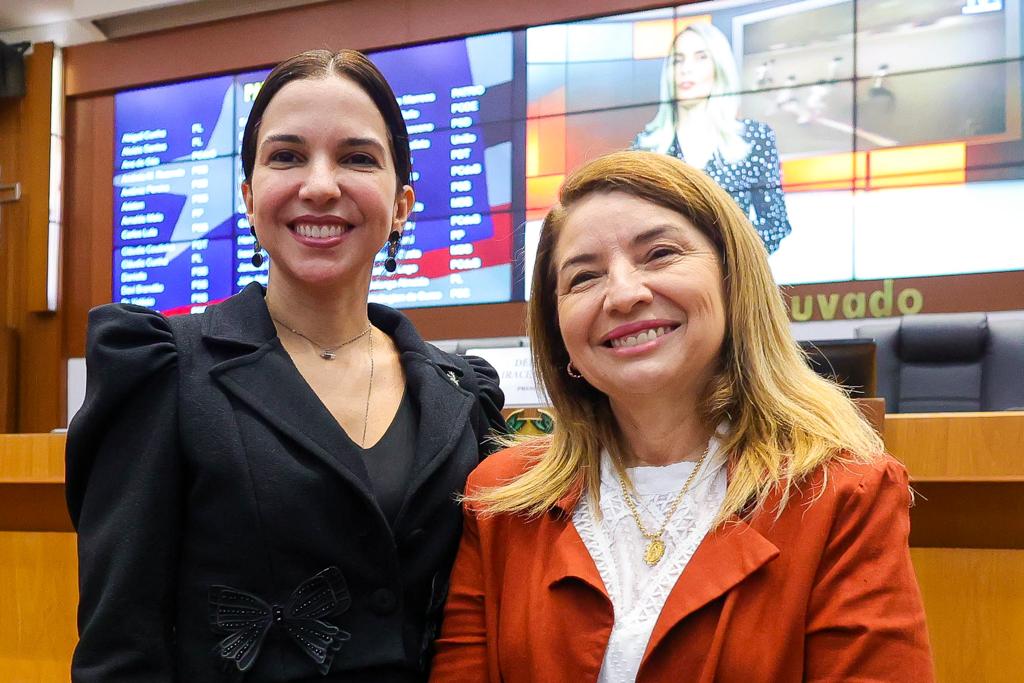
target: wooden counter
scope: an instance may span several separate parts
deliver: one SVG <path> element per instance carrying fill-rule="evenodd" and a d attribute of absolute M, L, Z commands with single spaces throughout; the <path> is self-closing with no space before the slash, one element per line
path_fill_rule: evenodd
<path fill-rule="evenodd" d="M 75 617 L 77 602 L 77 560 L 75 539 L 64 501 L 64 435 L 0 435 L 0 615 L 0 680 L 22 683 L 51 683 L 69 680 L 71 655 L 77 636 Z"/>
<path fill-rule="evenodd" d="M 884 435 L 888 450 L 908 466 L 917 496 L 912 512 L 911 552 L 924 598 L 938 681 L 953 683 L 968 681 L 995 683 L 1020 681 L 1024 665 L 1024 550 L 1024 412 L 952 413 L 886 415 Z"/>
<path fill-rule="evenodd" d="M 1017 681 L 1024 665 L 1024 592 L 1017 587 L 1024 578 L 1024 412 L 885 415 L 883 431 L 888 450 L 908 466 L 918 498 L 912 513 L 911 552 L 925 602 L 938 680 L 943 683 Z M 68 681 L 70 656 L 76 639 L 77 569 L 75 542 L 63 500 L 64 435 L 0 435 L 0 615 L 0 668 L 4 681 L 34 682 Z M 522 416 L 544 428 L 544 415 L 528 413 Z"/>

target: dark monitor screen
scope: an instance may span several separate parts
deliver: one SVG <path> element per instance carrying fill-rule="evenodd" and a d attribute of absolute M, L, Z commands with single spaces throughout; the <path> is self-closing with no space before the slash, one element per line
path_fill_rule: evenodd
<path fill-rule="evenodd" d="M 874 341 L 869 339 L 839 339 L 837 340 L 811 340 L 799 342 L 801 348 L 807 355 L 810 366 L 819 374 L 834 381 L 848 389 L 852 398 L 868 398 L 876 396 L 876 346 Z"/>

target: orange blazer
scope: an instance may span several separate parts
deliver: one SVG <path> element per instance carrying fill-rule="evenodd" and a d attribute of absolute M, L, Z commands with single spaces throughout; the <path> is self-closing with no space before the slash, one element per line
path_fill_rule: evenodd
<path fill-rule="evenodd" d="M 735 683 L 838 682 L 931 682 L 933 674 L 923 608 L 908 549 L 910 491 L 905 468 L 887 455 L 872 465 L 829 465 L 802 485 L 776 521 L 777 499 L 747 522 L 736 519 L 705 537 L 669 595 L 649 641 L 636 681 L 643 683 L 689 681 Z M 614 619 L 613 608 L 598 571 L 570 518 L 580 494 L 566 496 L 550 513 L 533 520 L 511 515 L 484 516 L 466 505 L 465 524 L 430 680 L 435 682 L 580 683 L 597 680 Z M 497 485 L 524 471 L 530 451 L 521 446 L 490 456 L 470 475 L 468 490 Z"/>

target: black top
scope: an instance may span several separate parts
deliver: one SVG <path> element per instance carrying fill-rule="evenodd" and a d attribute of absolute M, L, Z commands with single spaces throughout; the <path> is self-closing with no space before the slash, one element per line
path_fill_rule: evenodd
<path fill-rule="evenodd" d="M 70 425 L 67 440 L 66 489 L 70 516 L 78 532 L 80 598 L 78 620 L 80 638 L 72 662 L 72 679 L 78 683 L 169 682 L 423 681 L 462 525 L 456 497 L 479 460 L 489 426 L 500 430 L 502 397 L 493 368 L 482 361 L 449 355 L 424 342 L 401 312 L 370 304 L 370 322 L 394 340 L 405 373 L 407 394 L 419 410 L 415 442 L 398 513 L 390 524 L 375 500 L 372 477 L 360 454 L 351 449 L 338 423 L 299 374 L 277 336 L 258 284 L 200 314 L 170 318 L 134 305 L 106 305 L 90 311 L 85 403 Z"/>
<path fill-rule="evenodd" d="M 394 523 L 404 499 L 414 455 L 417 437 L 419 412 L 408 393 L 405 392 L 394 417 L 386 431 L 378 441 L 369 448 L 362 450 L 362 457 L 368 473 L 372 489 L 379 506 L 390 524 Z"/>

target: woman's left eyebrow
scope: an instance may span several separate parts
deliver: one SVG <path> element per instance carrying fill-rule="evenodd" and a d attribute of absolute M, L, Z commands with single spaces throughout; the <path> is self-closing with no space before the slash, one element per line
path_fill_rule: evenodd
<path fill-rule="evenodd" d="M 358 147 L 369 147 L 373 148 L 382 154 L 386 151 L 383 145 L 377 139 L 368 137 L 350 137 L 339 140 L 337 144 L 337 148 Z"/>
<path fill-rule="evenodd" d="M 300 136 L 292 134 L 277 134 L 273 135 L 268 135 L 260 146 L 261 149 L 271 142 L 301 145 L 305 143 L 304 139 Z"/>
<path fill-rule="evenodd" d="M 669 224 L 665 224 L 650 228 L 640 233 L 633 238 L 632 243 L 638 245 L 650 242 L 669 233 L 673 233 L 678 232 L 678 227 Z"/>

